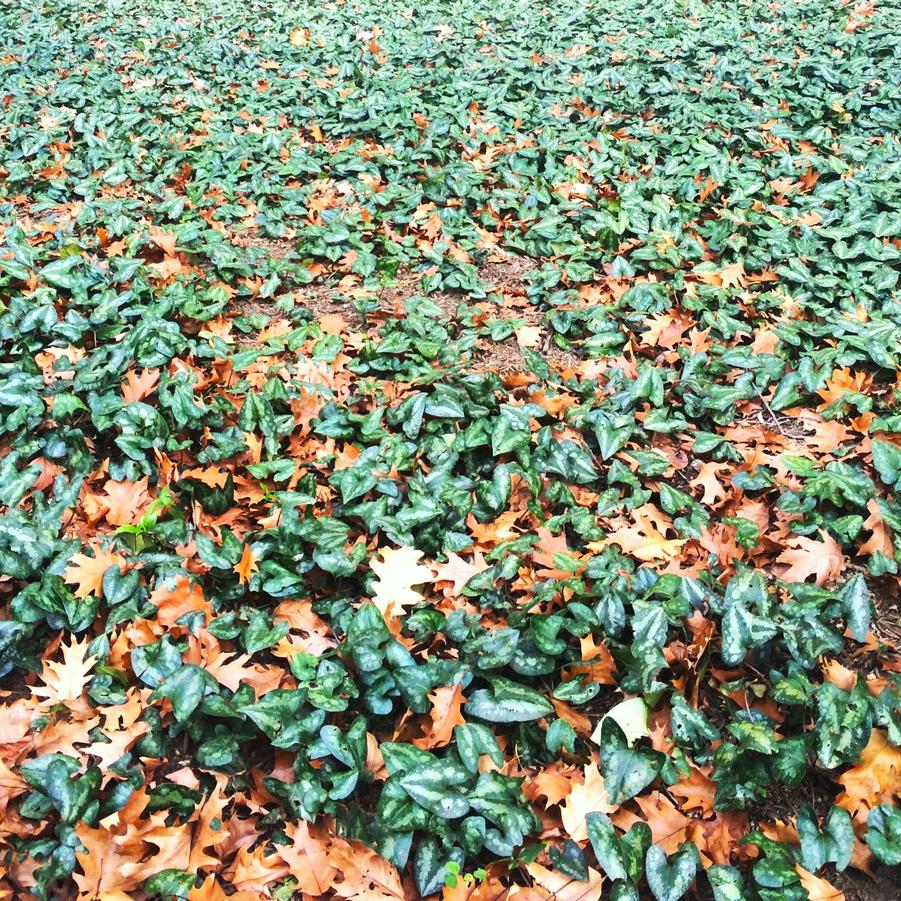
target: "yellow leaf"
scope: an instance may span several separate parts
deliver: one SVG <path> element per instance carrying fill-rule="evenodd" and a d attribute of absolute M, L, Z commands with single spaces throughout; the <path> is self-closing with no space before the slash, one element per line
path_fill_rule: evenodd
<path fill-rule="evenodd" d="M 371 567 L 378 577 L 374 585 L 373 602 L 386 618 L 399 615 L 398 610 L 418 603 L 423 600 L 423 595 L 411 586 L 434 582 L 431 569 L 418 563 L 424 552 L 408 547 L 383 549 L 380 553 L 381 559 L 372 560 Z"/>

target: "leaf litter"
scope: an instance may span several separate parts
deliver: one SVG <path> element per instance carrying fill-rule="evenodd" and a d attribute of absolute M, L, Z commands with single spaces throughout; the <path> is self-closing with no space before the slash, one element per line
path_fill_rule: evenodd
<path fill-rule="evenodd" d="M 899 86 L 898 2 L 563 2 L 549 12 L 528 3 L 288 4 L 163 0 L 148 11 L 52 0 L 32 9 L 1 6 L 0 210 L 0 897 L 82 899 L 599 899 L 865 899 L 893 897 L 901 858 L 901 661 L 897 652 L 901 526 Z"/>

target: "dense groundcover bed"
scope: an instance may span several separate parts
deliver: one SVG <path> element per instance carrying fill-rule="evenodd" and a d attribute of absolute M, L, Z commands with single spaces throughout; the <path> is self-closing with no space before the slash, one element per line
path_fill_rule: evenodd
<path fill-rule="evenodd" d="M 901 59 L 899 3 L 616 0 L 268 3 L 208 0 L 2 2 L 0 28 L 0 899 L 487 899 L 855 899 L 896 897 L 901 851 L 901 674 L 898 562 L 901 546 L 901 298 Z"/>

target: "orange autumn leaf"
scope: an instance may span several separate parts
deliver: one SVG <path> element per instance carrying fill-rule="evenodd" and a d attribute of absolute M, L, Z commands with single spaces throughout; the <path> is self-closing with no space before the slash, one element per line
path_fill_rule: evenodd
<path fill-rule="evenodd" d="M 392 864 L 358 841 L 348 841 L 335 837 L 331 843 L 330 854 L 330 861 L 342 874 L 342 879 L 331 886 L 335 896 L 350 901 L 405 901 L 406 895 L 398 871 Z"/>
<path fill-rule="evenodd" d="M 818 533 L 822 540 L 818 541 L 804 536 L 795 536 L 786 542 L 787 548 L 777 558 L 776 562 L 787 566 L 779 574 L 780 578 L 787 582 L 804 582 L 809 576 L 815 576 L 815 584 L 822 585 L 839 577 L 845 568 L 846 560 L 840 544 L 825 529 L 819 529 Z"/>
<path fill-rule="evenodd" d="M 692 822 L 683 812 L 676 807 L 668 797 L 661 792 L 655 791 L 648 795 L 640 796 L 633 799 L 634 804 L 639 808 L 641 814 L 637 814 L 625 807 L 615 812 L 611 817 L 615 825 L 626 832 L 635 822 L 645 822 L 651 827 L 653 843 L 660 845 L 667 854 L 673 854 L 687 838 L 687 830 Z"/>
<path fill-rule="evenodd" d="M 507 898 L 523 901 L 547 901 L 552 898 L 556 901 L 598 901 L 601 896 L 604 879 L 600 872 L 592 868 L 588 869 L 588 879 L 578 880 L 557 870 L 549 869 L 537 863 L 530 863 L 525 867 L 535 883 L 531 888 L 518 887 L 511 891 Z"/>
<path fill-rule="evenodd" d="M 137 482 L 109 480 L 104 486 L 104 492 L 99 498 L 106 508 L 105 518 L 110 524 L 118 526 L 136 523 L 141 517 L 144 509 L 150 501 L 150 496 L 148 492 L 148 478 L 146 477 Z"/>
<path fill-rule="evenodd" d="M 212 616 L 212 608 L 209 602 L 205 598 L 199 585 L 186 578 L 180 578 L 172 588 L 162 585 L 151 592 L 148 599 L 150 603 L 157 607 L 157 622 L 166 627 L 172 626 L 182 615 L 195 611 L 202 611 L 205 615 L 205 621 L 208 622 Z"/>
<path fill-rule="evenodd" d="M 799 864 L 795 868 L 799 876 L 802 887 L 807 891 L 809 901 L 844 901 L 845 897 L 844 893 L 826 880 L 804 869 Z"/>
<path fill-rule="evenodd" d="M 853 372 L 848 368 L 841 368 L 833 371 L 832 375 L 827 379 L 824 386 L 816 391 L 824 401 L 816 408 L 818 412 L 823 410 L 840 400 L 848 393 L 866 393 L 872 380 L 870 375 L 865 372 Z"/>
<path fill-rule="evenodd" d="M 523 786 L 523 793 L 533 802 L 540 797 L 544 797 L 546 801 L 545 807 L 556 805 L 568 797 L 576 783 L 576 775 L 580 772 L 574 767 L 566 765 L 559 761 L 555 761 L 539 773 L 527 779 Z"/>
<path fill-rule="evenodd" d="M 286 823 L 285 832 L 292 844 L 277 846 L 277 853 L 288 866 L 291 875 L 297 882 L 295 890 L 317 897 L 326 893 L 331 887 L 340 873 L 330 859 L 328 841 L 323 835 L 322 827 L 311 827 L 309 823 L 302 820 L 296 825 Z"/>
<path fill-rule="evenodd" d="M 238 575 L 240 584 L 243 585 L 249 583 L 253 575 L 259 571 L 256 556 L 249 545 L 245 544 L 243 548 L 242 555 L 239 561 L 233 568 L 234 572 Z"/>
<path fill-rule="evenodd" d="M 585 841 L 588 837 L 585 819 L 587 814 L 596 811 L 609 814 L 617 809 L 609 801 L 603 778 L 596 763 L 592 763 L 584 768 L 584 782 L 575 783 L 560 808 L 561 821 L 568 836 L 575 842 Z"/>
<path fill-rule="evenodd" d="M 422 749 L 432 749 L 448 745 L 451 741 L 454 727 L 466 723 L 461 710 L 466 699 L 462 693 L 462 687 L 458 682 L 451 686 L 441 686 L 429 693 L 428 697 L 433 706 L 431 713 L 431 723 L 429 729 L 423 737 L 413 740 L 412 745 Z"/>
<path fill-rule="evenodd" d="M 835 803 L 849 812 L 856 820 L 865 821 L 869 811 L 881 803 L 892 803 L 901 790 L 901 750 L 888 742 L 885 731 L 873 728 L 867 745 L 861 753 L 859 762 L 842 774 L 835 780 L 844 788 Z"/>
<path fill-rule="evenodd" d="M 711 816 L 714 812 L 714 797 L 717 785 L 706 775 L 696 768 L 692 766 L 690 776 L 681 776 L 680 781 L 674 785 L 668 787 L 668 793 L 682 800 L 681 807 L 686 811 L 698 810 L 704 817 Z"/>
<path fill-rule="evenodd" d="M 433 568 L 436 582 L 451 582 L 451 596 L 459 596 L 470 579 L 487 569 L 489 565 L 480 551 L 476 550 L 470 562 L 452 551 L 447 554 L 448 559 L 447 563 L 435 564 Z"/>
<path fill-rule="evenodd" d="M 132 371 L 128 372 L 125 379 L 121 384 L 121 392 L 126 404 L 143 400 L 155 391 L 160 379 L 159 371 L 154 369 L 142 369 L 139 374 Z"/>
<path fill-rule="evenodd" d="M 636 525 L 626 526 L 610 531 L 604 541 L 588 543 L 589 550 L 602 550 L 605 545 L 609 543 L 618 545 L 624 552 L 643 562 L 662 561 L 670 561 L 678 556 L 689 539 L 669 539 L 660 528 L 663 516 L 650 503 L 631 511 Z"/>
<path fill-rule="evenodd" d="M 75 586 L 74 593 L 76 597 L 84 599 L 91 595 L 101 597 L 103 593 L 102 582 L 105 572 L 112 566 L 118 566 L 121 572 L 126 560 L 119 554 L 105 550 L 95 544 L 92 557 L 82 553 L 76 553 L 70 558 L 69 563 L 63 573 L 63 578 L 66 583 Z"/>

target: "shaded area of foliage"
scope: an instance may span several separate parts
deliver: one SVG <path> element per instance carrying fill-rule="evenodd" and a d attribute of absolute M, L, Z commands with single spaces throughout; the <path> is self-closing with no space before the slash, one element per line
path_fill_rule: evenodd
<path fill-rule="evenodd" d="M 31 9 L 0 3 L 2 127 L 0 134 L 0 599 L 2 898 L 138 898 L 581 899 L 839 899 L 850 871 L 880 879 L 901 862 L 898 565 L 901 546 L 898 263 L 901 256 L 899 4 L 717 2 L 486 4 L 466 2 L 267 4 L 162 0 L 146 10 L 63 0 Z"/>

